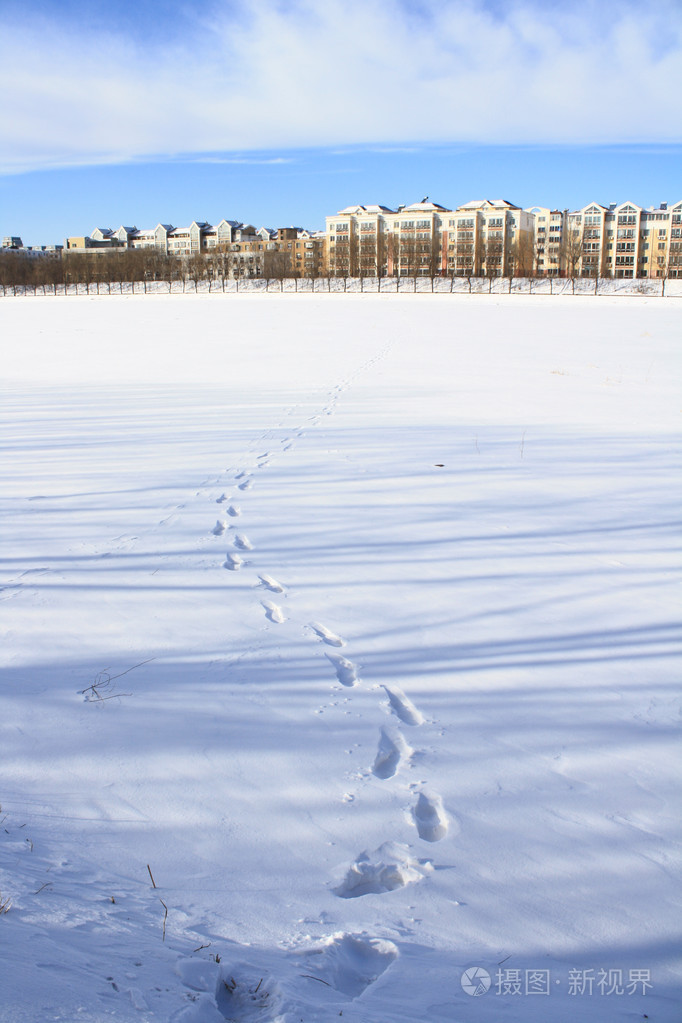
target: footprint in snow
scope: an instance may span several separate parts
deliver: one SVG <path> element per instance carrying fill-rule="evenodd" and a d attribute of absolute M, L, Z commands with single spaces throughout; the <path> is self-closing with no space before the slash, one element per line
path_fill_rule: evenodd
<path fill-rule="evenodd" d="M 223 963 L 216 989 L 215 1003 L 222 1016 L 230 1023 L 272 1023 L 283 1018 L 280 1014 L 281 1004 L 281 993 L 277 984 L 272 977 L 265 975 L 247 964 L 238 964 L 228 966 Z"/>
<path fill-rule="evenodd" d="M 243 561 L 239 554 L 229 552 L 226 557 L 226 560 L 223 567 L 229 570 L 236 571 L 242 567 Z"/>
<path fill-rule="evenodd" d="M 349 868 L 343 881 L 333 891 L 338 897 L 347 899 L 360 897 L 372 894 L 382 894 L 393 891 L 420 880 L 434 868 L 429 861 L 413 859 L 408 847 L 399 843 L 386 842 L 373 853 L 363 852 Z"/>
<path fill-rule="evenodd" d="M 216 498 L 216 503 L 223 503 L 230 499 L 228 497 L 224 492 L 217 500 Z"/>
<path fill-rule="evenodd" d="M 226 513 L 232 517 L 239 517 L 241 514 L 241 510 L 238 506 L 234 505 L 230 505 Z"/>
<path fill-rule="evenodd" d="M 225 521 L 217 520 L 216 524 L 212 531 L 213 535 L 220 536 L 225 532 L 227 527 Z"/>
<path fill-rule="evenodd" d="M 423 716 L 399 687 L 391 687 L 382 685 L 388 697 L 391 709 L 401 721 L 408 725 L 415 726 L 422 724 L 424 720 Z"/>
<path fill-rule="evenodd" d="M 390 941 L 342 933 L 327 938 L 321 947 L 305 954 L 304 966 L 308 972 L 304 977 L 324 983 L 344 995 L 352 999 L 359 997 L 399 956 L 398 948 Z"/>
<path fill-rule="evenodd" d="M 448 832 L 448 820 L 442 805 L 441 797 L 434 794 L 428 795 L 424 792 L 420 792 L 416 806 L 413 810 L 413 815 L 418 832 L 421 839 L 430 842 L 440 841 Z"/>
<path fill-rule="evenodd" d="M 249 478 L 248 478 L 238 485 L 238 489 L 241 491 L 245 491 L 251 489 L 253 485 L 253 481 Z"/>
<path fill-rule="evenodd" d="M 408 759 L 413 752 L 399 732 L 391 732 L 387 729 L 382 728 L 376 757 L 372 769 L 374 775 L 383 780 L 393 777 L 397 772 L 402 761 Z"/>
<path fill-rule="evenodd" d="M 275 623 L 280 624 L 286 621 L 286 619 L 280 607 L 276 604 L 268 600 L 265 600 L 261 602 L 266 612 L 266 618 Z"/>
<path fill-rule="evenodd" d="M 248 551 L 252 550 L 253 546 L 247 537 L 243 534 L 236 534 L 234 538 L 234 544 L 238 549 Z"/>
<path fill-rule="evenodd" d="M 326 627 L 318 623 L 312 622 L 314 623 L 310 623 L 310 627 L 320 639 L 328 645 L 336 647 L 341 647 L 345 645 L 345 641 Z"/>
<path fill-rule="evenodd" d="M 232 1023 L 268 1023 L 281 1018 L 282 999 L 279 987 L 271 976 L 247 962 L 233 960 L 228 963 L 224 960 L 219 964 L 193 957 L 179 960 L 174 970 L 191 993 L 191 1003 L 174 1018 L 178 1023 L 222 1023 L 226 1020 Z"/>
<path fill-rule="evenodd" d="M 326 656 L 335 669 L 337 680 L 343 685 L 349 687 L 355 686 L 358 682 L 356 665 L 346 658 L 338 654 L 331 654 L 327 653 Z"/>
<path fill-rule="evenodd" d="M 265 573 L 258 575 L 258 577 L 263 586 L 272 592 L 280 594 L 286 593 L 284 587 L 273 577 Z"/>

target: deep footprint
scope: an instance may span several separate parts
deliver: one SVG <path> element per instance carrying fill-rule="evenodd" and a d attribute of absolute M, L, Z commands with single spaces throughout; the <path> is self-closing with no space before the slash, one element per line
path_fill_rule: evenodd
<path fill-rule="evenodd" d="M 218 1009 L 228 1023 L 270 1023 L 279 1018 L 279 1011 L 281 1007 L 281 994 L 274 979 L 263 974 L 249 965 L 240 963 L 231 966 L 221 965 L 221 972 L 216 988 L 215 1001 Z"/>
<path fill-rule="evenodd" d="M 243 561 L 239 554 L 229 552 L 226 556 L 226 560 L 223 567 L 229 570 L 236 571 L 242 567 Z"/>
<path fill-rule="evenodd" d="M 413 814 L 419 835 L 421 839 L 430 842 L 440 841 L 448 832 L 448 821 L 439 796 L 434 794 L 428 795 L 423 791 L 419 796 L 417 803 L 413 810 Z"/>
<path fill-rule="evenodd" d="M 227 514 L 233 517 L 237 517 L 241 515 L 241 510 L 238 506 L 234 505 L 230 505 L 230 506 L 227 510 Z"/>
<path fill-rule="evenodd" d="M 273 577 L 265 573 L 258 575 L 258 577 L 263 586 L 272 592 L 280 594 L 286 593 L 284 587 Z"/>
<path fill-rule="evenodd" d="M 429 861 L 420 861 L 413 858 L 408 847 L 398 843 L 386 842 L 372 854 L 363 852 L 350 867 L 342 883 L 332 890 L 338 897 L 347 899 L 360 897 L 372 894 L 382 894 L 393 891 L 420 880 L 434 868 Z"/>
<path fill-rule="evenodd" d="M 310 979 L 319 980 L 352 999 L 359 997 L 399 956 L 398 948 L 390 941 L 346 934 L 338 934 L 328 938 L 323 947 L 306 955 L 306 969 L 311 971 Z"/>
<path fill-rule="evenodd" d="M 234 538 L 234 546 L 241 550 L 248 551 L 253 550 L 253 546 L 246 535 L 242 534 L 236 534 Z"/>
<path fill-rule="evenodd" d="M 337 680 L 343 685 L 347 687 L 354 687 L 358 682 L 356 665 L 342 655 L 326 653 L 325 655 L 333 665 L 336 673 Z"/>
<path fill-rule="evenodd" d="M 346 645 L 344 640 L 340 637 L 332 632 L 324 626 L 314 622 L 310 623 L 310 627 L 320 639 L 328 645 L 336 647 L 341 647 Z"/>
<path fill-rule="evenodd" d="M 388 729 L 382 728 L 379 744 L 372 771 L 375 776 L 383 780 L 389 779 L 395 775 L 402 761 L 410 758 L 412 751 L 399 732 L 390 733 Z"/>
<path fill-rule="evenodd" d="M 217 535 L 217 536 L 221 535 L 225 532 L 227 527 L 225 522 L 221 521 L 222 520 L 217 520 L 216 524 L 212 531 L 213 535 Z"/>
<path fill-rule="evenodd" d="M 402 690 L 397 687 L 391 687 L 382 685 L 388 697 L 391 708 L 398 718 L 406 724 L 412 726 L 416 726 L 422 724 L 424 720 L 423 716 L 405 694 Z"/>
<path fill-rule="evenodd" d="M 267 600 L 261 602 L 266 612 L 266 617 L 271 621 L 278 624 L 282 624 L 286 619 L 280 607 L 272 602 Z"/>

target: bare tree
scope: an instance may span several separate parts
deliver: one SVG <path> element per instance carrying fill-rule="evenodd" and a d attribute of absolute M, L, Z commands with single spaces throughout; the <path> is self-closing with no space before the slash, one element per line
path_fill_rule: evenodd
<path fill-rule="evenodd" d="M 504 245 L 502 237 L 489 234 L 485 244 L 484 254 L 485 270 L 485 277 L 492 278 L 502 275 L 503 267 Z"/>
<path fill-rule="evenodd" d="M 508 250 L 507 271 L 508 276 L 525 278 L 533 276 L 535 268 L 535 245 L 532 235 L 526 232 L 518 233 Z"/>
<path fill-rule="evenodd" d="M 199 252 L 195 252 L 183 259 L 183 275 L 185 279 L 193 281 L 196 287 L 199 282 L 206 279 L 207 269 L 204 256 Z"/>
<path fill-rule="evenodd" d="M 292 276 L 290 252 L 281 250 L 267 250 L 263 256 L 263 277 L 281 280 Z"/>
<path fill-rule="evenodd" d="M 446 264 L 444 264 L 442 249 L 442 234 L 434 224 L 432 230 L 429 249 L 429 276 L 434 277 L 439 276 L 443 273 L 447 273 Z"/>
<path fill-rule="evenodd" d="M 566 276 L 574 279 L 578 274 L 581 265 L 582 255 L 582 231 L 575 225 L 569 225 L 562 234 L 562 241 L 560 247 L 560 265 L 565 266 Z"/>

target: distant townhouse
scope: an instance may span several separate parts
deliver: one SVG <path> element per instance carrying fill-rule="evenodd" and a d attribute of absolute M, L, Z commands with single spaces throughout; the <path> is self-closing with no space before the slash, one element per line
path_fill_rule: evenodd
<path fill-rule="evenodd" d="M 115 230 L 108 228 L 95 228 L 89 236 L 74 236 L 66 239 L 65 248 L 67 255 L 90 254 L 108 254 L 130 250 L 153 250 L 165 256 L 186 260 L 198 256 L 208 257 L 212 268 L 222 276 L 239 277 L 259 277 L 274 273 L 281 276 L 285 267 L 289 275 L 320 276 L 325 268 L 325 238 L 323 232 L 310 232 L 300 228 L 283 228 L 276 230 L 244 223 L 240 221 L 223 219 L 216 225 L 195 221 L 186 228 L 160 223 L 153 229 L 139 229 L 133 226 L 122 226 Z"/>
<path fill-rule="evenodd" d="M 62 252 L 62 245 L 24 246 L 22 238 L 18 236 L 4 236 L 0 245 L 0 251 L 3 253 L 10 253 L 27 258 L 39 258 L 60 259 Z"/>

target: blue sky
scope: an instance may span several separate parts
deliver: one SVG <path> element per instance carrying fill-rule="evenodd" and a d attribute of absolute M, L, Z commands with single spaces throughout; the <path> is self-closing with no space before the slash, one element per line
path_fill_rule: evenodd
<path fill-rule="evenodd" d="M 646 206 L 682 198 L 682 2 L 671 0 L 329 0 L 0 0 L 0 88 L 13 99 L 0 108 L 0 234 L 20 234 L 27 244 L 52 242 L 102 226 L 176 224 L 227 217 L 275 227 L 291 224 L 322 228 L 325 216 L 353 202 L 394 205 L 428 196 L 447 206 L 483 197 L 574 208 L 591 201 L 634 201 Z"/>

